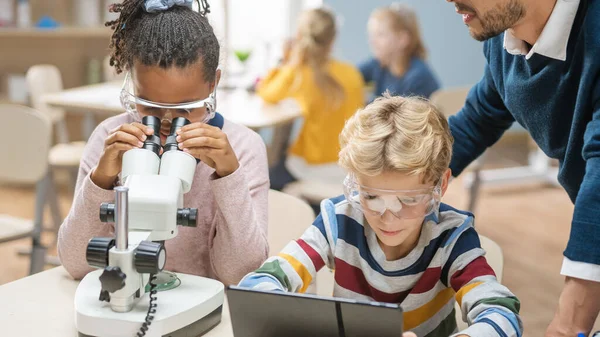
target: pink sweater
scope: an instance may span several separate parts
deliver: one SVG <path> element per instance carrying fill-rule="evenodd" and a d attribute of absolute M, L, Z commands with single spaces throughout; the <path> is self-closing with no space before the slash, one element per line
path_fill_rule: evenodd
<path fill-rule="evenodd" d="M 241 165 L 235 173 L 223 178 L 215 179 L 212 168 L 201 162 L 197 167 L 191 191 L 184 195 L 184 207 L 198 208 L 197 227 L 180 227 L 178 236 L 166 242 L 167 258 L 166 270 L 215 278 L 226 284 L 237 284 L 244 275 L 259 267 L 268 255 L 267 230 L 269 177 L 265 145 L 259 135 L 244 127 L 226 120 L 223 127 Z M 99 125 L 90 137 L 81 160 L 73 204 L 59 231 L 58 244 L 58 254 L 63 265 L 74 278 L 79 279 L 94 269 L 87 264 L 85 256 L 88 241 L 95 236 L 114 236 L 114 225 L 99 222 L 99 207 L 101 202 L 114 202 L 114 191 L 101 189 L 90 180 L 90 173 L 97 164 L 103 150 L 103 143 L 110 130 L 122 124 L 133 122 L 133 118 L 125 113 L 106 120 Z"/>

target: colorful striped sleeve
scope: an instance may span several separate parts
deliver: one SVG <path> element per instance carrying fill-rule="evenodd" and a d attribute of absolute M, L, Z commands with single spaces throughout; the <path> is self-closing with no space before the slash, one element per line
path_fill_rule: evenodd
<path fill-rule="evenodd" d="M 312 225 L 304 233 L 300 239 L 291 242 L 276 256 L 271 257 L 257 270 L 249 274 L 242 279 L 239 286 L 268 291 L 278 290 L 283 291 L 304 293 L 313 282 L 317 273 L 322 267 L 327 266 L 332 269 L 333 258 L 331 249 L 327 238 L 331 232 L 328 217 L 319 215 Z"/>
<path fill-rule="evenodd" d="M 494 272 L 487 262 L 484 256 L 485 252 L 481 249 L 478 235 L 473 227 L 469 227 L 458 236 L 444 268 L 448 270 L 448 283 L 456 293 L 455 297 L 463 313 L 463 319 L 469 324 L 467 328 L 456 335 L 515 337 L 521 337 L 523 330 L 522 322 L 519 316 L 520 302 L 510 290 L 498 282 Z"/>

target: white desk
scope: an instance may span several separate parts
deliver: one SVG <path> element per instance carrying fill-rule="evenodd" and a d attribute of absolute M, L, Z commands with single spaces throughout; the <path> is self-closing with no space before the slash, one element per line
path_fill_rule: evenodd
<path fill-rule="evenodd" d="M 245 90 L 217 90 L 217 110 L 228 120 L 244 125 L 255 130 L 267 127 L 274 127 L 290 123 L 301 116 L 300 107 L 291 99 L 273 105 L 264 103 L 260 97 Z M 84 133 L 87 138 L 94 129 L 94 115 L 105 117 L 118 114 L 124 111 L 120 103 L 120 93 L 122 82 L 118 82 L 111 82 L 75 88 L 52 94 L 45 95 L 43 99 L 51 106 L 75 113 L 86 114 Z"/>
<path fill-rule="evenodd" d="M 74 296 L 78 282 L 71 279 L 61 266 L 47 271 L 0 286 L 0 327 L 3 336 L 36 337 L 77 337 L 78 333 L 75 327 Z M 220 324 L 203 337 L 233 337 L 227 302 L 224 302 L 222 320 Z"/>

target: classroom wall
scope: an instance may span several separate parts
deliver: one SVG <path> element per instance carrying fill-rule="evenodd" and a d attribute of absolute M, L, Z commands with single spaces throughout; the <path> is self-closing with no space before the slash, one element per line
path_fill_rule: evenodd
<path fill-rule="evenodd" d="M 453 5 L 443 0 L 402 0 L 401 2 L 409 4 L 415 9 L 419 17 L 424 39 L 429 52 L 429 61 L 444 87 L 470 85 L 477 82 L 482 77 L 485 60 L 482 53 L 482 44 L 471 38 L 464 24 L 460 15 L 456 14 Z M 335 11 L 339 16 L 341 23 L 341 30 L 335 51 L 336 57 L 356 63 L 370 56 L 366 30 L 366 25 L 370 12 L 376 7 L 388 5 L 394 1 L 388 0 L 325 0 L 324 4 Z"/>

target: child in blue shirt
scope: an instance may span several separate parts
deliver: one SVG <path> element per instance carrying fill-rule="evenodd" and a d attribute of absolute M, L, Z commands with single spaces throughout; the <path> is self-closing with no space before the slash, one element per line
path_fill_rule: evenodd
<path fill-rule="evenodd" d="M 390 6 L 376 9 L 371 15 L 368 24 L 369 40 L 374 57 L 358 65 L 366 83 L 374 83 L 374 90 L 372 100 L 388 90 L 392 95 L 411 96 L 421 96 L 427 98 L 440 87 L 438 80 L 426 62 L 426 51 L 422 40 L 417 18 L 415 12 L 407 6 L 399 4 L 394 4 Z"/>

